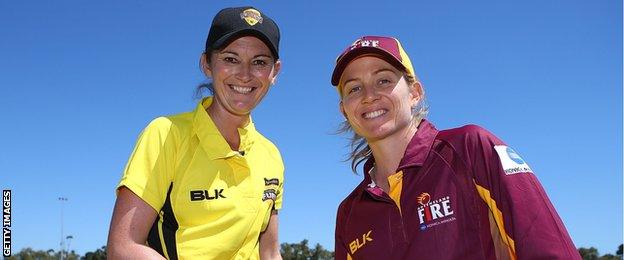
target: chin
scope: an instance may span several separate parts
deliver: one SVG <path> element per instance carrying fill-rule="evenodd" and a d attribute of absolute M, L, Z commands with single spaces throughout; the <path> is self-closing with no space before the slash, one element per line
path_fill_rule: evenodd
<path fill-rule="evenodd" d="M 393 131 L 387 127 L 381 126 L 379 127 L 371 129 L 369 129 L 357 134 L 363 137 L 369 142 L 383 139 L 391 135 L 391 134 L 396 131 Z"/>
<path fill-rule="evenodd" d="M 232 104 L 232 106 L 230 106 L 235 113 L 236 111 L 236 114 L 250 114 L 250 112 L 254 109 L 255 105 L 247 104 Z"/>
<path fill-rule="evenodd" d="M 238 110 L 238 109 L 233 111 L 233 114 L 240 116 L 247 116 L 251 114 L 251 110 Z"/>

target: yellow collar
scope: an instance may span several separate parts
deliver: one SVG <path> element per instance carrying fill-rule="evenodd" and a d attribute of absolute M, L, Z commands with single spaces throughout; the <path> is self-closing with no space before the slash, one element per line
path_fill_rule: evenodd
<path fill-rule="evenodd" d="M 210 159 L 219 159 L 231 157 L 240 153 L 237 151 L 233 151 L 227 142 L 221 134 L 206 110 L 212 102 L 212 97 L 206 97 L 197 106 L 193 113 L 194 113 L 193 122 L 194 130 L 198 137 L 201 145 Z M 238 132 L 240 136 L 240 141 L 239 150 L 248 153 L 258 135 L 254 125 L 250 117 L 250 121 L 244 128 L 238 128 Z"/>

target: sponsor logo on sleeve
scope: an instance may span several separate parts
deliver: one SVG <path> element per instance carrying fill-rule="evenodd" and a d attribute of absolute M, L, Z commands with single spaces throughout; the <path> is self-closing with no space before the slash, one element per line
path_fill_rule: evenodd
<path fill-rule="evenodd" d="M 277 196 L 279 193 L 278 189 L 279 187 L 279 183 L 280 183 L 278 178 L 272 178 L 270 179 L 264 178 L 265 188 L 264 193 L 263 191 L 262 201 L 271 200 L 272 200 L 274 203 L 277 198 Z"/>
<path fill-rule="evenodd" d="M 454 212 L 452 208 L 451 201 L 449 196 L 445 196 L 434 200 L 432 200 L 429 193 L 423 192 L 417 198 L 418 203 L 421 204 L 417 208 L 418 215 L 420 224 L 419 228 L 422 232 L 429 228 L 442 224 L 448 223 L 457 220 L 454 216 Z"/>
<path fill-rule="evenodd" d="M 519 155 L 519 154 L 510 147 L 503 145 L 496 145 L 494 147 L 499 157 L 501 164 L 506 175 L 510 175 L 518 173 L 531 173 L 533 172 L 529 166 Z"/>
<path fill-rule="evenodd" d="M 279 184 L 279 180 L 278 178 L 274 178 L 270 179 L 264 178 L 265 186 L 274 185 L 278 186 Z"/>
<path fill-rule="evenodd" d="M 265 201 L 269 199 L 275 201 L 277 197 L 277 193 L 276 190 L 272 189 L 266 189 L 263 194 L 262 201 Z"/>

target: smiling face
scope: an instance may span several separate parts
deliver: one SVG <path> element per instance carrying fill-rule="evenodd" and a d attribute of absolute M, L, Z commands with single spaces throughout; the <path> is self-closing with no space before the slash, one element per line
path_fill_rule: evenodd
<path fill-rule="evenodd" d="M 211 106 L 210 110 L 220 114 L 226 113 L 235 116 L 249 116 L 250 112 L 255 108 L 266 94 L 269 88 L 273 83 L 280 69 L 281 65 L 279 61 L 275 61 L 270 50 L 265 43 L 253 36 L 244 36 L 233 41 L 223 49 L 212 52 L 207 66 L 203 67 L 205 74 L 212 79 L 213 88 L 215 97 Z M 201 64 L 206 64 L 204 59 Z"/>
<path fill-rule="evenodd" d="M 407 130 L 413 120 L 412 109 L 417 104 L 421 97 L 423 91 L 418 81 L 410 85 L 406 80 L 403 72 L 384 60 L 376 56 L 361 56 L 350 62 L 342 73 L 339 84 L 341 98 L 340 109 L 356 133 L 366 139 L 369 143 L 378 140 L 385 138 L 399 132 Z"/>

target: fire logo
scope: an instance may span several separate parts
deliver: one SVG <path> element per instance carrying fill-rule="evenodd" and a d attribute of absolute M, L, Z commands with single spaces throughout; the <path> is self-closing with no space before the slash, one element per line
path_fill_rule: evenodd
<path fill-rule="evenodd" d="M 424 206 L 428 203 L 430 202 L 430 194 L 423 192 L 417 197 L 418 203 Z"/>

